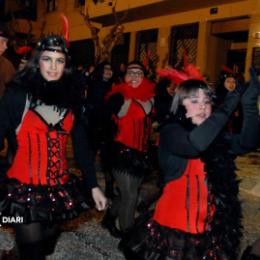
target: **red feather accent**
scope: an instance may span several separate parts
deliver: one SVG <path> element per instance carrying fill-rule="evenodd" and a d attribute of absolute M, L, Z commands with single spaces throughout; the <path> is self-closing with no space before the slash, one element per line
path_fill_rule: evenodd
<path fill-rule="evenodd" d="M 69 24 L 68 19 L 63 13 L 60 15 L 61 17 L 63 28 L 63 36 L 66 41 L 67 45 L 68 48 L 69 44 Z"/>
<path fill-rule="evenodd" d="M 123 94 L 124 99 L 138 99 L 142 101 L 146 101 L 150 99 L 155 96 L 155 92 L 154 91 L 155 85 L 151 82 L 145 78 L 144 78 L 142 82 L 137 88 L 133 88 L 133 87 L 126 83 L 122 83 L 117 85 L 113 85 L 111 91 L 106 95 L 105 99 L 108 100 L 113 94 L 120 93 L 122 96 Z"/>
<path fill-rule="evenodd" d="M 187 64 L 184 68 L 184 72 L 187 74 L 189 79 L 195 79 L 204 81 L 205 80 L 199 69 L 193 64 Z"/>
<path fill-rule="evenodd" d="M 15 51 L 17 54 L 22 55 L 28 53 L 30 51 L 32 51 L 32 47 L 28 46 L 23 46 L 16 48 Z"/>
<path fill-rule="evenodd" d="M 158 69 L 157 72 L 161 78 L 162 77 L 168 78 L 175 84 L 179 84 L 184 81 L 189 79 L 187 74 L 182 71 L 179 71 L 175 69 L 171 68 L 167 68 L 165 69 Z"/>
<path fill-rule="evenodd" d="M 231 69 L 228 67 L 224 65 L 222 66 L 222 70 L 226 72 L 231 74 L 235 74 L 235 72 Z"/>
<path fill-rule="evenodd" d="M 184 56 L 184 70 L 182 71 L 177 70 L 173 68 L 160 69 L 156 70 L 160 77 L 164 77 L 168 78 L 175 84 L 179 84 L 187 80 L 193 79 L 205 81 L 205 80 L 199 69 L 193 64 L 188 64 L 186 53 L 185 51 Z"/>

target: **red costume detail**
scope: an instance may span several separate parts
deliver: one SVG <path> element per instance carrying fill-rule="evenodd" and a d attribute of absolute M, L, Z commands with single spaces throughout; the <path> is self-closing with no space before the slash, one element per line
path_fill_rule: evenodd
<path fill-rule="evenodd" d="M 151 129 L 151 121 L 147 118 L 142 106 L 133 100 L 129 108 L 127 115 L 120 118 L 115 118 L 118 128 L 118 132 L 114 140 L 124 144 L 129 147 L 140 151 L 145 152 L 147 148 L 147 143 L 149 135 L 146 130 Z"/>
<path fill-rule="evenodd" d="M 154 89 L 155 87 L 153 83 L 148 80 L 144 78 L 142 82 L 138 87 L 134 88 L 130 85 L 126 83 L 119 84 L 115 85 L 113 85 L 111 90 L 106 97 L 107 100 L 110 97 L 114 94 L 118 93 L 122 94 L 125 100 L 133 98 L 133 99 L 137 99 L 141 101 L 147 101 L 153 97 L 155 96 Z"/>
<path fill-rule="evenodd" d="M 32 51 L 32 47 L 28 46 L 22 46 L 20 47 L 19 47 L 16 49 L 15 50 L 16 53 L 20 55 L 23 55 L 31 51 Z"/>
<path fill-rule="evenodd" d="M 157 72 L 160 77 L 165 77 L 169 79 L 175 84 L 180 84 L 185 81 L 188 80 L 200 80 L 205 82 L 205 78 L 204 77 L 201 73 L 199 69 L 193 64 L 188 64 L 187 61 L 187 57 L 185 53 L 184 58 L 184 66 L 183 71 L 177 70 L 173 68 L 159 69 L 158 68 Z"/>
<path fill-rule="evenodd" d="M 41 116 L 34 111 L 29 109 L 24 118 L 20 129 L 17 135 L 18 147 L 13 163 L 7 174 L 8 178 L 14 178 L 18 180 L 22 183 L 36 185 L 55 185 L 59 183 L 62 184 L 66 183 L 68 179 L 68 167 L 66 159 L 66 146 L 69 134 L 73 125 L 73 115 L 71 111 L 68 112 L 62 120 L 58 124 L 63 127 L 59 129 L 56 129 L 47 124 Z"/>
<path fill-rule="evenodd" d="M 147 149 L 147 141 L 150 136 L 151 126 L 151 120 L 146 114 L 143 107 L 138 101 L 139 100 L 143 102 L 149 101 L 155 94 L 154 91 L 154 84 L 147 80 L 148 79 L 143 79 L 141 85 L 136 88 L 132 87 L 126 83 L 121 84 L 113 86 L 111 91 L 107 97 L 109 97 L 114 94 L 118 93 L 122 94 L 125 100 L 132 99 L 130 106 L 126 115 L 120 118 L 114 116 L 114 119 L 118 127 L 118 132 L 115 138 L 115 141 L 122 143 L 127 146 L 142 152 L 145 152 Z"/>
<path fill-rule="evenodd" d="M 208 224 L 212 219 L 215 210 L 214 206 L 209 207 L 209 200 L 211 200 L 206 183 L 204 168 L 204 163 L 199 159 L 189 159 L 184 175 L 179 178 L 168 183 L 165 187 L 163 193 L 157 204 L 153 218 L 158 223 L 163 226 L 195 234 L 203 233 L 208 230 Z"/>

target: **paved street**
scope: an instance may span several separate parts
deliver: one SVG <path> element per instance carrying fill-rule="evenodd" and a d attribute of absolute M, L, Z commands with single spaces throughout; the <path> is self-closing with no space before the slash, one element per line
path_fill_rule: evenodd
<path fill-rule="evenodd" d="M 124 258 L 117 248 L 118 240 L 110 236 L 107 231 L 101 228 L 100 222 L 104 213 L 97 212 L 97 211 L 93 209 L 83 214 L 78 218 L 63 225 L 63 231 L 59 239 L 54 253 L 48 257 L 48 260 L 84 260 L 104 260 L 108 259 L 115 260 L 125 259 Z M 244 236 L 242 242 L 242 249 L 253 242 L 258 238 L 260 238 L 260 174 L 260 153 L 254 152 L 237 159 L 238 176 L 241 180 L 240 187 L 240 197 L 243 203 L 242 204 L 244 217 L 243 221 L 244 227 Z M 0 234 L 0 249 L 10 250 L 14 245 L 12 230 L 8 229 L 8 230 L 2 228 Z M 141 197 L 147 197 L 151 196 L 156 189 L 156 181 L 154 177 L 150 181 L 144 184 L 141 190 Z M 98 180 L 102 188 L 104 184 L 104 178 L 103 173 L 99 171 L 98 174 Z"/>

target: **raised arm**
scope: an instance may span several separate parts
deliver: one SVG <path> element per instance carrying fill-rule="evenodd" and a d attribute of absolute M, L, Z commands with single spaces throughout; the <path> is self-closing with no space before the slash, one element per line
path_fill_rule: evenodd
<path fill-rule="evenodd" d="M 250 80 L 249 85 L 242 97 L 241 104 L 242 102 L 243 115 L 243 119 L 242 128 L 240 134 L 233 136 L 232 141 L 232 149 L 233 153 L 238 154 L 242 154 L 250 151 L 256 148 L 259 143 L 260 139 L 260 119 L 259 112 L 257 106 L 257 100 L 260 93 L 260 85 L 257 79 L 257 76 L 253 67 L 250 67 Z"/>
<path fill-rule="evenodd" d="M 225 99 L 223 106 L 215 110 L 209 118 L 205 120 L 202 124 L 189 131 L 186 130 L 177 124 L 171 124 L 162 128 L 160 132 L 160 141 L 163 146 L 167 147 L 168 151 L 173 154 L 180 156 L 195 157 L 199 155 L 199 153 L 206 150 L 223 128 L 228 121 L 230 116 L 237 106 L 240 100 L 241 95 L 245 89 L 240 85 L 235 91 L 229 93 Z"/>

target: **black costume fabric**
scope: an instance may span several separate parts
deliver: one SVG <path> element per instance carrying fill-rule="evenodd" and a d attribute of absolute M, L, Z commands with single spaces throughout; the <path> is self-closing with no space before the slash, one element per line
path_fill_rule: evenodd
<path fill-rule="evenodd" d="M 63 75 L 61 79 L 57 81 L 46 81 L 39 73 L 35 73 L 35 75 L 28 77 L 29 76 L 24 76 L 20 79 L 22 87 L 29 93 L 30 99 L 32 103 L 38 102 L 39 100 L 48 105 L 54 105 L 59 108 L 71 108 L 75 113 L 79 114 L 81 108 L 83 104 L 83 93 L 86 82 L 83 75 L 81 75 L 78 73 L 71 72 L 71 73 L 67 75 Z M 15 81 L 14 84 L 20 84 Z"/>
<path fill-rule="evenodd" d="M 105 97 L 107 93 L 111 90 L 112 82 L 113 82 L 112 78 L 107 80 L 103 78 L 104 72 L 104 67 L 107 65 L 112 66 L 107 62 L 101 62 L 96 68 L 91 75 L 88 85 L 87 93 L 87 97 L 84 105 L 85 109 L 84 113 L 87 120 L 88 128 L 88 133 L 90 137 L 92 144 L 95 150 L 102 149 L 102 152 L 106 153 L 104 146 L 111 140 L 113 139 L 115 133 L 114 126 L 111 119 L 111 113 L 106 108 L 105 101 Z"/>
<path fill-rule="evenodd" d="M 163 78 L 157 83 L 155 91 L 156 92 L 155 99 L 155 114 L 156 114 L 155 118 L 159 123 L 163 123 L 165 120 L 169 119 L 170 115 L 170 108 L 172 103 L 173 97 L 167 92 L 167 88 L 170 86 L 170 80 Z"/>
<path fill-rule="evenodd" d="M 109 156 L 108 154 L 109 161 L 113 168 L 120 172 L 122 172 L 138 177 L 143 177 L 143 175 L 147 170 L 151 170 L 152 168 L 152 163 L 150 154 L 148 152 L 144 153 L 139 151 L 135 149 L 132 149 L 119 142 L 115 142 L 110 145 L 111 151 L 113 151 Z"/>
<path fill-rule="evenodd" d="M 207 173 L 210 190 L 214 196 L 214 202 L 216 209 L 210 230 L 210 239 L 212 242 L 207 257 L 213 254 L 220 258 L 234 259 L 238 256 L 240 240 L 242 235 L 242 230 L 241 219 L 242 217 L 241 204 L 238 198 L 239 187 L 238 186 L 239 182 L 237 179 L 235 171 L 236 169 L 234 161 L 235 157 L 230 148 L 230 137 L 227 135 L 223 135 L 218 137 L 205 153 L 203 159 L 205 162 L 205 169 Z M 223 252 L 219 256 L 219 252 Z"/>
<path fill-rule="evenodd" d="M 60 184 L 56 186 L 44 186 L 26 185 L 17 181 L 16 179 L 6 179 L 1 181 L 0 196 L 0 209 L 2 216 L 11 216 L 18 219 L 19 216 L 23 224 L 35 222 L 56 222 L 77 217 L 82 211 L 88 209 L 89 207 L 85 201 L 82 191 L 80 190 L 81 184 L 79 179 L 71 174 L 69 181 L 63 185 Z"/>

